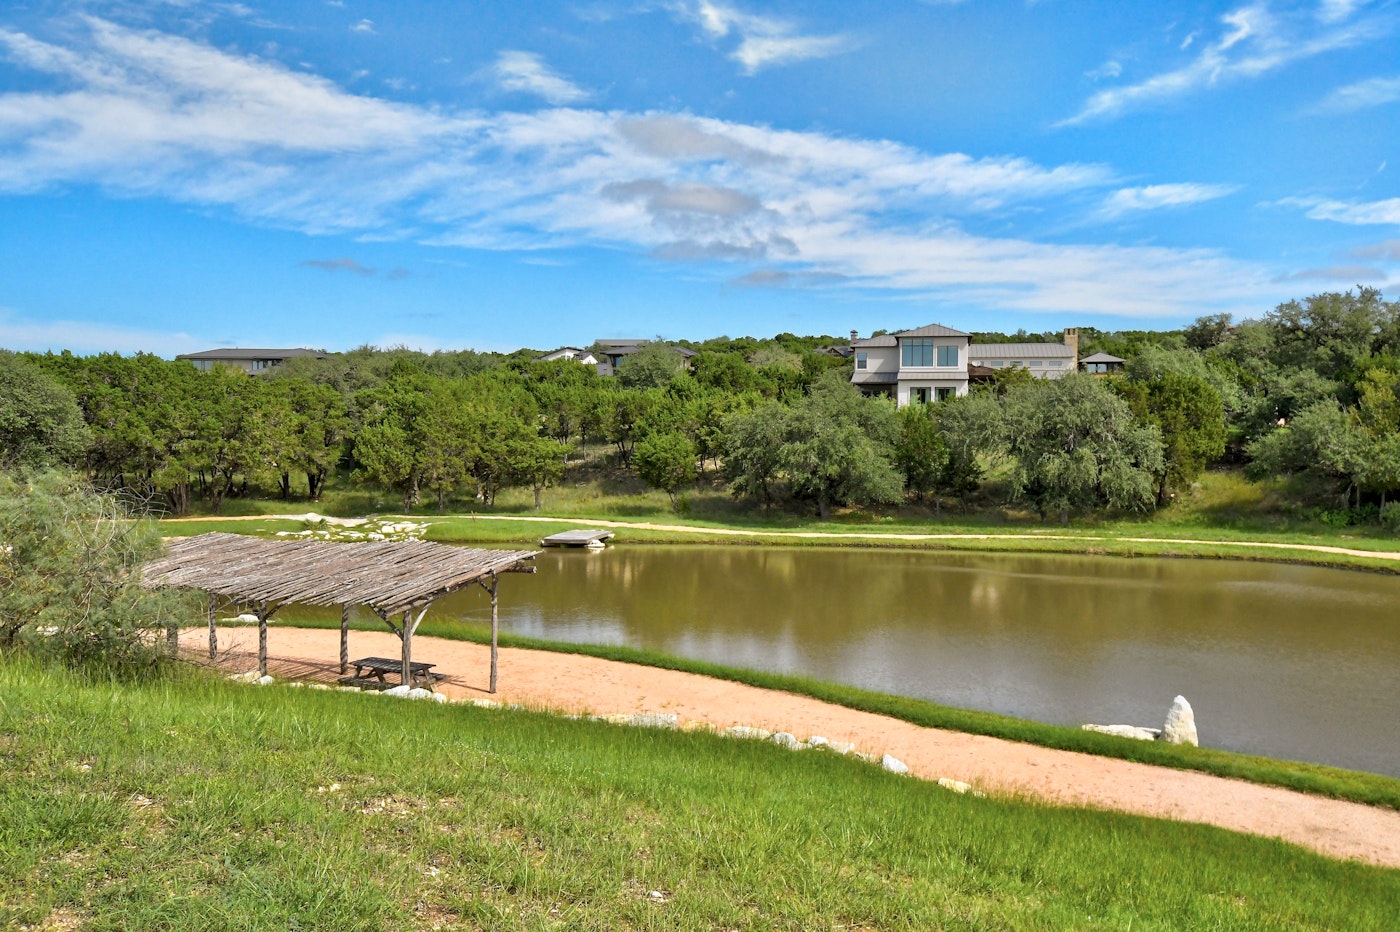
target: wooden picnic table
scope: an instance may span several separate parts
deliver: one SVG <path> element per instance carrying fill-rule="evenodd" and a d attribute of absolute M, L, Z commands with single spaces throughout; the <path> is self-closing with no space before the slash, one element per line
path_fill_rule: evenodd
<path fill-rule="evenodd" d="M 382 689 L 397 685 L 402 677 L 402 660 L 380 657 L 368 657 L 350 662 L 355 668 L 355 675 L 339 679 L 341 683 L 368 688 Z M 410 667 L 410 686 L 419 685 L 432 689 L 437 681 L 444 678 L 443 674 L 433 673 L 432 668 L 436 665 L 422 662 L 411 662 Z M 396 680 L 392 682 L 386 679 L 386 674 L 396 674 Z"/>

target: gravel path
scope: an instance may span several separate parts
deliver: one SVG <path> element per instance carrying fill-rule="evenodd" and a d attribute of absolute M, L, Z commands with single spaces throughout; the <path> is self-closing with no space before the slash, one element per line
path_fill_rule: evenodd
<path fill-rule="evenodd" d="M 1400 868 L 1400 812 L 1217 777 L 925 727 L 808 698 L 692 674 L 575 655 L 517 649 L 500 650 L 500 692 L 491 699 L 568 713 L 674 713 L 683 722 L 705 723 L 719 729 L 740 724 L 846 742 L 877 756 L 887 753 L 906 763 L 915 776 L 926 779 L 953 778 L 994 794 L 1022 796 L 1060 805 L 1084 806 L 1215 825 L 1232 830 L 1280 838 L 1330 856 Z M 338 674 L 339 631 L 273 627 L 268 641 L 273 675 L 333 682 Z M 414 637 L 415 658 L 431 662 L 449 675 L 439 689 L 451 698 L 486 698 L 490 654 L 484 645 L 427 637 Z M 256 667 L 256 629 L 220 628 L 221 667 L 241 672 Z M 399 641 L 387 632 L 351 632 L 351 656 L 398 656 Z M 194 628 L 182 632 L 182 645 L 191 657 L 204 656 L 208 629 Z"/>

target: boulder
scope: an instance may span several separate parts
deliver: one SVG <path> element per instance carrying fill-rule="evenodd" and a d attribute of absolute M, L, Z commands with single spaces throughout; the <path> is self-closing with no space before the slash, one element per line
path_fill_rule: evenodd
<path fill-rule="evenodd" d="M 1161 733 L 1161 740 L 1173 744 L 1199 745 L 1194 713 L 1190 704 L 1183 696 L 1177 695 L 1174 700 L 1167 714 L 1164 726 Z"/>
<path fill-rule="evenodd" d="M 785 732 L 778 732 L 771 736 L 770 740 L 781 747 L 791 750 L 796 750 L 805 747 L 793 734 Z"/>
<path fill-rule="evenodd" d="M 856 749 L 853 743 L 841 741 L 829 741 L 826 745 L 827 749 L 839 755 L 845 755 L 850 753 Z"/>
<path fill-rule="evenodd" d="M 897 774 L 909 774 L 909 768 L 903 762 L 889 754 L 884 754 L 880 761 L 880 765 L 885 771 Z"/>
<path fill-rule="evenodd" d="M 1152 741 L 1157 740 L 1160 733 L 1157 729 L 1121 724 L 1110 725 L 1084 724 L 1082 730 L 1091 731 L 1131 739 Z"/>
<path fill-rule="evenodd" d="M 679 721 L 677 714 L 659 713 L 636 713 L 630 717 L 629 724 L 636 727 L 672 729 L 676 729 Z"/>
<path fill-rule="evenodd" d="M 827 747 L 831 744 L 826 737 L 820 736 L 810 736 L 806 744 L 812 749 Z"/>
<path fill-rule="evenodd" d="M 956 793 L 965 794 L 971 790 L 971 786 L 965 782 L 946 777 L 941 777 L 936 780 L 938 786 Z"/>
<path fill-rule="evenodd" d="M 386 690 L 383 690 L 381 694 L 387 697 L 404 698 L 408 698 L 410 691 L 410 686 L 401 684 Z"/>
<path fill-rule="evenodd" d="M 723 733 L 725 737 L 765 740 L 772 736 L 771 732 L 764 729 L 751 726 L 741 725 L 735 725 L 725 730 Z"/>

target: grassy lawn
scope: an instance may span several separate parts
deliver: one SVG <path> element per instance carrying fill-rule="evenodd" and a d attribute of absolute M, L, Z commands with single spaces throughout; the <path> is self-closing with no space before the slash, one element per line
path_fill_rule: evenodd
<path fill-rule="evenodd" d="M 1386 928 L 1400 912 L 1400 873 L 1324 859 L 1288 845 L 1202 826 L 964 797 L 845 758 L 711 736 L 621 728 L 527 713 L 401 702 L 380 697 L 240 687 L 190 674 L 136 685 L 93 681 L 11 658 L 0 669 L 0 926 L 109 929 L 363 929 L 459 927 L 490 929 L 741 929 Z"/>

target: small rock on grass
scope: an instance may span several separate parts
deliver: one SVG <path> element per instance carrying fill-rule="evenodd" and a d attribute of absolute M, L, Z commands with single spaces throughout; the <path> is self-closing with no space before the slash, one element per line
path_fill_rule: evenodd
<path fill-rule="evenodd" d="M 1105 725 L 1091 724 L 1085 724 L 1081 726 L 1082 730 L 1111 735 L 1113 736 L 1138 740 L 1155 741 L 1158 736 L 1158 731 L 1154 729 L 1124 724 Z"/>
<path fill-rule="evenodd" d="M 723 734 L 728 737 L 737 738 L 743 738 L 761 740 L 766 740 L 772 736 L 772 732 L 765 729 L 743 725 L 735 725 L 725 730 Z"/>
<path fill-rule="evenodd" d="M 786 732 L 780 732 L 771 736 L 770 740 L 779 746 L 791 750 L 798 750 L 806 746 L 793 735 Z"/>
<path fill-rule="evenodd" d="M 889 754 L 884 754 L 880 761 L 880 765 L 885 771 L 897 774 L 909 774 L 909 768 L 903 762 Z"/>

